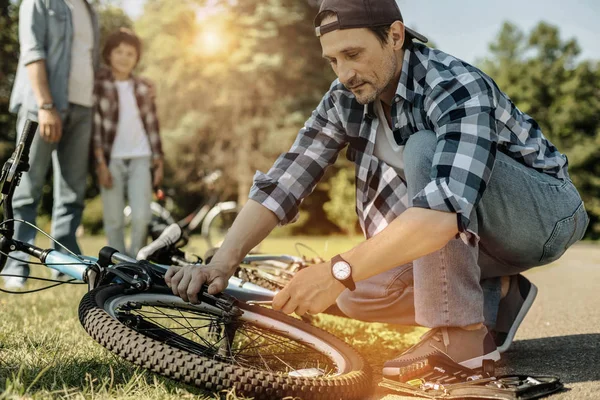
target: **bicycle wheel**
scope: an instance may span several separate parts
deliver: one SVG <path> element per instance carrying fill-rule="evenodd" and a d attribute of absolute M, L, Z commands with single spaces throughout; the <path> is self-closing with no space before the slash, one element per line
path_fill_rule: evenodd
<path fill-rule="evenodd" d="M 227 232 L 232 225 L 238 213 L 237 203 L 232 201 L 216 204 L 207 214 L 202 224 L 201 231 L 205 237 L 209 248 L 220 246 Z"/>
<path fill-rule="evenodd" d="M 154 241 L 166 227 L 176 222 L 168 210 L 156 202 L 151 202 L 150 206 L 151 210 L 151 219 L 148 226 L 148 238 Z M 132 211 L 130 206 L 126 205 L 123 211 L 125 228 L 130 228 L 131 222 L 131 215 Z"/>
<path fill-rule="evenodd" d="M 345 343 L 326 332 L 278 312 L 265 308 L 239 303 L 235 319 L 220 308 L 206 304 L 192 305 L 171 294 L 167 289 L 156 289 L 150 292 L 127 294 L 123 285 L 109 285 L 94 290 L 84 295 L 79 308 L 79 316 L 84 329 L 103 346 L 131 362 L 170 378 L 213 391 L 235 388 L 238 393 L 260 399 L 278 399 L 288 396 L 304 399 L 362 399 L 370 389 L 369 369 L 363 358 Z"/>

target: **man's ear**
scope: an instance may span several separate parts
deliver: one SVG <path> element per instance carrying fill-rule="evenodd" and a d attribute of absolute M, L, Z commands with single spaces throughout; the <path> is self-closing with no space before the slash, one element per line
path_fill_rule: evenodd
<path fill-rule="evenodd" d="M 405 31 L 405 27 L 402 21 L 395 21 L 390 27 L 390 33 L 394 50 L 399 50 L 403 48 L 404 42 L 406 40 Z"/>

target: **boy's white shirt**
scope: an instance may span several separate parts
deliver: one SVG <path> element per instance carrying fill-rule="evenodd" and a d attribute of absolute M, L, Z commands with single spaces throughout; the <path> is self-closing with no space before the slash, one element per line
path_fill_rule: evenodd
<path fill-rule="evenodd" d="M 124 81 L 114 81 L 118 92 L 119 106 L 119 116 L 116 135 L 112 148 L 111 154 L 111 158 L 131 158 L 151 156 L 152 153 L 147 134 L 143 125 L 135 96 L 133 80 L 128 80 Z"/>

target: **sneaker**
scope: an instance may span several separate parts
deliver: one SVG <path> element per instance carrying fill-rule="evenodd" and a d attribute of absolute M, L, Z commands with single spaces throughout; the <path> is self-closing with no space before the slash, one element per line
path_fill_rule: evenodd
<path fill-rule="evenodd" d="M 449 361 L 471 369 L 481 368 L 484 360 L 490 359 L 496 361 L 500 359 L 500 355 L 496 348 L 493 338 L 485 326 L 477 330 L 470 331 L 455 327 L 435 328 L 427 332 L 416 345 L 412 347 L 396 358 L 385 363 L 383 369 L 383 376 L 397 378 L 400 374 L 401 368 L 426 360 L 430 356 L 437 356 L 445 358 Z"/>
<path fill-rule="evenodd" d="M 492 331 L 499 353 L 504 353 L 511 345 L 517 330 L 533 303 L 537 294 L 537 287 L 526 278 L 519 274 L 511 277 L 509 290 L 504 298 L 500 301 L 495 329 Z"/>
<path fill-rule="evenodd" d="M 25 282 L 26 282 L 25 278 L 14 276 L 11 276 L 7 277 L 3 277 L 4 283 L 4 289 L 8 290 L 12 290 L 21 289 L 25 286 Z"/>

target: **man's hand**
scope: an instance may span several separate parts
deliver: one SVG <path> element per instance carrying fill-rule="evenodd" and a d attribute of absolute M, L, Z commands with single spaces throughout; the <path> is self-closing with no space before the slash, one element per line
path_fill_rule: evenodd
<path fill-rule="evenodd" d="M 318 314 L 334 304 L 337 298 L 346 288 L 342 283 L 335 279 L 332 275 L 330 262 L 326 262 L 308 267 L 297 272 L 293 278 L 275 297 L 272 304 L 273 309 L 282 311 L 287 314 L 295 313 L 300 316 L 306 313 L 313 314 Z"/>
<path fill-rule="evenodd" d="M 112 180 L 112 176 L 108 167 L 106 164 L 101 164 L 96 169 L 99 182 L 100 185 L 105 188 L 108 189 L 112 188 L 113 183 Z"/>
<path fill-rule="evenodd" d="M 54 109 L 50 110 L 46 110 L 40 109 L 38 112 L 39 127 L 40 137 L 45 141 L 49 143 L 58 143 L 62 136 L 62 123 L 59 113 Z"/>
<path fill-rule="evenodd" d="M 164 164 L 162 159 L 156 159 L 153 164 L 153 187 L 158 187 L 161 185 L 164 175 Z"/>
<path fill-rule="evenodd" d="M 204 266 L 184 266 L 186 267 L 171 266 L 165 276 L 165 281 L 168 287 L 170 287 L 174 295 L 181 297 L 185 301 L 194 304 L 199 303 L 198 295 L 203 284 L 209 285 L 208 290 L 208 294 L 216 294 L 222 292 L 227 286 L 228 280 L 233 274 L 236 268 L 230 268 L 225 264 L 217 262 L 212 262 L 208 265 Z"/>

